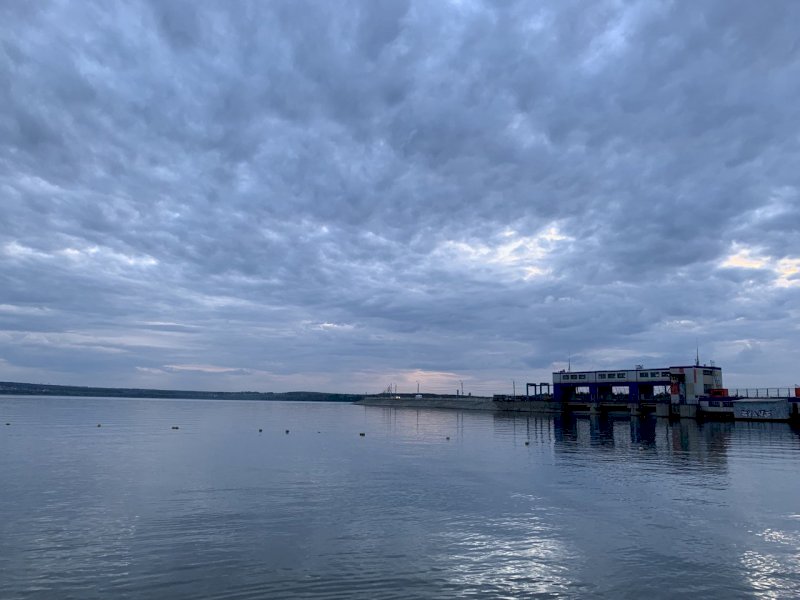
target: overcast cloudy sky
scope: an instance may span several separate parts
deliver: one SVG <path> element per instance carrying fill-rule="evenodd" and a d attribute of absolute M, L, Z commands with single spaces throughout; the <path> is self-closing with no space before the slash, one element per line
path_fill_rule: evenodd
<path fill-rule="evenodd" d="M 473 393 L 511 392 L 511 382 L 546 381 L 572 357 L 573 369 L 693 363 L 696 339 L 702 358 L 720 364 L 728 386 L 800 383 L 800 3 L 795 1 L 489 2 L 474 1 L 30 2 L 12 0 L 0 3 L 0 379 L 48 383 L 234 390 L 379 391 L 393 381 L 399 390 L 454 391 L 461 381 Z"/>

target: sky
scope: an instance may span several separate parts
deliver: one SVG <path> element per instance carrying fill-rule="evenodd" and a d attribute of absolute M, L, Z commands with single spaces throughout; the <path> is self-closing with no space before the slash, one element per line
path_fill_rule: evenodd
<path fill-rule="evenodd" d="M 146 2 L 0 2 L 0 381 L 217 390 L 379 392 L 391 384 L 402 391 L 508 393 L 528 382 L 551 381 L 554 370 L 680 365 L 715 361 L 728 387 L 800 384 L 800 2 L 788 1 L 412 1 L 160 1 Z"/>

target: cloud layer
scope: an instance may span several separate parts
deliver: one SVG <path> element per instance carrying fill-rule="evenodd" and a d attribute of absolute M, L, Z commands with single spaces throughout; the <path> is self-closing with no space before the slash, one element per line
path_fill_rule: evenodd
<path fill-rule="evenodd" d="M 800 377 L 800 48 L 796 33 L 800 7 L 796 2 L 552 2 L 292 2 L 4 3 L 0 13 L 0 378 L 37 382 L 216 389 L 378 391 L 394 381 L 400 390 L 452 391 L 461 384 L 474 393 L 509 392 L 512 381 L 544 381 L 570 357 L 580 368 L 691 363 L 697 340 L 703 358 L 717 360 L 729 385 L 790 385 Z"/>

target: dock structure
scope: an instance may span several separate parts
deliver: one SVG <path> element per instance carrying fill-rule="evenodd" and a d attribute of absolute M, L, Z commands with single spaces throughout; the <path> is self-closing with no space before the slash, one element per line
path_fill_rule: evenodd
<path fill-rule="evenodd" d="M 639 366 L 632 370 L 562 371 L 553 373 L 553 391 L 551 401 L 565 410 L 591 413 L 624 411 L 634 415 L 652 412 L 659 416 L 688 418 L 715 417 L 757 420 L 787 420 L 793 417 L 800 417 L 800 388 L 764 388 L 762 393 L 732 394 L 723 386 L 721 367 L 695 364 L 690 366 L 674 366 L 654 368 Z"/>
<path fill-rule="evenodd" d="M 633 369 L 578 371 L 564 370 L 553 373 L 553 382 L 527 383 L 524 395 L 496 394 L 492 397 L 430 394 L 401 394 L 387 392 L 367 396 L 355 403 L 371 406 L 473 410 L 492 410 L 539 413 L 612 414 L 636 416 L 653 414 L 659 417 L 682 418 L 781 421 L 800 420 L 800 387 L 743 388 L 730 391 L 723 387 L 722 369 L 716 365 L 690 365 L 648 368 L 638 365 Z"/>

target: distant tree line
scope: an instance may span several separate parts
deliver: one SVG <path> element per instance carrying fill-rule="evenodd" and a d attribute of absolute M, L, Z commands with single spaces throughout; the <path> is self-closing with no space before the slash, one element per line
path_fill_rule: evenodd
<path fill-rule="evenodd" d="M 280 401 L 313 401 L 336 402 L 354 402 L 363 398 L 363 395 L 313 392 L 302 391 L 281 393 L 248 391 L 236 392 L 221 392 L 127 388 L 111 388 L 38 384 L 11 382 L 0 382 L 0 394 L 9 395 L 24 395 L 86 397 L 155 398 L 193 399 L 245 400 Z"/>

